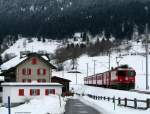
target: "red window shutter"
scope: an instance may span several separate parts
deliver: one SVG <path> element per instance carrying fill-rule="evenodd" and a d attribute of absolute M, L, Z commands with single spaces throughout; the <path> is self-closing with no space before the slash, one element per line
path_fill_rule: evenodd
<path fill-rule="evenodd" d="M 41 81 L 45 83 L 47 81 L 44 79 Z"/>
<path fill-rule="evenodd" d="M 53 89 L 53 94 L 55 94 L 55 89 Z"/>
<path fill-rule="evenodd" d="M 37 89 L 37 95 L 40 95 L 40 89 Z"/>
<path fill-rule="evenodd" d="M 37 59 L 36 58 L 32 58 L 32 63 L 33 65 L 37 64 Z"/>
<path fill-rule="evenodd" d="M 37 81 L 38 83 L 41 82 L 39 78 Z"/>
<path fill-rule="evenodd" d="M 50 93 L 53 94 L 55 94 L 55 89 L 50 89 Z"/>
<path fill-rule="evenodd" d="M 22 74 L 25 75 L 26 73 L 26 69 L 24 67 L 22 70 Z"/>
<path fill-rule="evenodd" d="M 31 79 L 28 79 L 28 82 L 31 83 Z"/>
<path fill-rule="evenodd" d="M 30 96 L 34 95 L 32 93 L 32 89 L 30 89 Z"/>
<path fill-rule="evenodd" d="M 28 74 L 31 75 L 31 68 L 28 69 Z"/>
<path fill-rule="evenodd" d="M 37 69 L 37 75 L 40 75 L 40 69 Z"/>
<path fill-rule="evenodd" d="M 46 69 L 43 69 L 43 75 L 46 75 Z"/>
<path fill-rule="evenodd" d="M 19 89 L 19 96 L 24 96 L 24 89 Z"/>
<path fill-rule="evenodd" d="M 25 82 L 25 79 L 23 79 L 22 82 Z"/>
<path fill-rule="evenodd" d="M 48 89 L 45 89 L 45 95 L 48 95 L 49 93 Z"/>

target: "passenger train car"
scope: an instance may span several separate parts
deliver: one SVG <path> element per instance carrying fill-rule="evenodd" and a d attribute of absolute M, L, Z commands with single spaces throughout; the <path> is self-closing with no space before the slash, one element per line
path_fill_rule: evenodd
<path fill-rule="evenodd" d="M 84 78 L 84 83 L 85 85 L 96 86 L 111 88 L 116 89 L 123 89 L 125 90 L 134 89 L 135 85 L 135 79 L 136 73 L 135 71 L 132 67 L 128 67 L 128 65 L 121 65 L 123 66 L 119 66 L 113 69 L 113 68 L 109 71 L 108 71 L 85 77 Z"/>

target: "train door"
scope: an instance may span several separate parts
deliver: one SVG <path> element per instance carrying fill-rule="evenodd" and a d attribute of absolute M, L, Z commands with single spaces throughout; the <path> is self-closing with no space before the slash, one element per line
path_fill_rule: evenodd
<path fill-rule="evenodd" d="M 102 85 L 106 86 L 107 84 L 107 76 L 105 72 L 103 75 L 104 84 Z"/>
<path fill-rule="evenodd" d="M 104 74 L 102 74 L 102 87 L 104 84 Z"/>
<path fill-rule="evenodd" d="M 106 84 L 108 88 L 110 85 L 111 77 L 110 72 L 107 72 L 106 75 Z"/>

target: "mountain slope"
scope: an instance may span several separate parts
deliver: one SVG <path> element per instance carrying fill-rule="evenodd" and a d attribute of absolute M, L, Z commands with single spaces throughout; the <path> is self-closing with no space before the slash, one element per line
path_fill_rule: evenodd
<path fill-rule="evenodd" d="M 118 52 L 114 51 L 112 51 L 110 58 L 110 66 L 112 67 L 116 67 L 117 65 L 116 61 L 117 62 L 118 61 L 120 65 L 123 64 L 127 64 L 131 67 L 133 67 L 136 71 L 137 76 L 136 77 L 136 88 L 145 88 L 145 72 L 146 68 L 145 61 L 146 60 L 144 54 L 145 56 L 145 48 L 142 42 L 142 41 L 137 42 L 132 40 L 127 42 L 129 43 L 127 44 L 123 44 L 121 45 L 122 51 Z M 20 53 L 20 51 L 29 50 L 32 52 L 39 52 L 41 51 L 54 54 L 56 49 L 65 45 L 62 45 L 62 42 L 60 42 L 53 40 L 48 41 L 47 38 L 45 43 L 40 42 L 42 41 L 38 41 L 34 37 L 32 42 L 30 42 L 25 38 L 21 38 L 12 46 L 8 49 L 2 54 L 4 56 L 7 52 L 7 54 L 12 53 L 10 54 L 15 53 L 15 54 L 19 59 Z M 98 73 L 104 72 L 104 71 L 108 70 L 109 62 L 108 64 L 109 58 L 108 56 L 101 56 L 89 57 L 85 54 L 78 58 L 77 59 L 77 70 L 81 72 L 82 73 L 77 74 L 77 83 L 79 84 L 83 84 L 83 79 L 86 75 L 87 77 L 87 63 L 89 64 L 88 73 L 88 75 L 92 75 L 94 71 L 94 60 L 96 60 L 95 72 Z M 63 77 L 72 81 L 71 84 L 75 84 L 76 82 L 76 74 L 74 73 L 67 73 L 72 70 L 72 60 L 68 60 L 63 63 L 64 71 L 59 71 L 61 72 L 55 71 L 53 71 L 53 76 L 58 76 Z M 132 47 L 129 50 L 122 50 L 126 48 L 124 47 L 129 47 L 128 46 Z M 121 55 L 121 58 L 120 59 L 116 59 L 116 57 L 120 57 Z M 150 64 L 150 60 L 149 59 L 148 64 Z M 150 78 L 149 80 L 149 85 L 150 83 Z M 149 66 L 149 70 L 150 72 L 150 68 Z M 149 50 L 150 52 L 150 47 Z M 150 59 L 150 54 L 149 57 Z"/>

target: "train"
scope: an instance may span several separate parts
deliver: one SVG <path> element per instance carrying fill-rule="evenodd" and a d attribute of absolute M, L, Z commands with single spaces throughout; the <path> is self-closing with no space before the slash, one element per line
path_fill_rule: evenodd
<path fill-rule="evenodd" d="M 107 88 L 118 89 L 123 90 L 127 90 L 134 89 L 135 87 L 135 80 L 136 74 L 135 70 L 131 67 L 130 67 L 127 65 L 122 65 L 114 68 L 110 68 L 112 69 L 102 73 L 98 73 L 94 75 L 84 77 L 84 85 L 94 86 Z"/>

